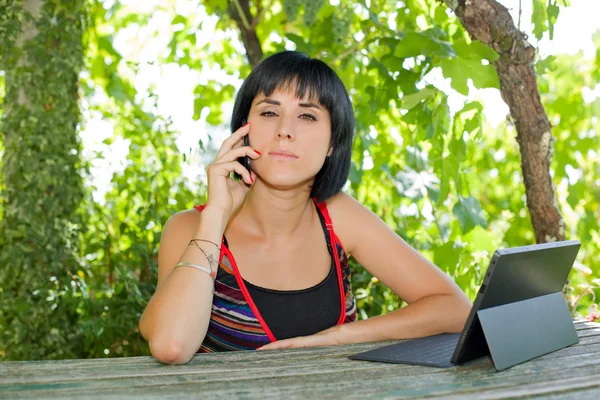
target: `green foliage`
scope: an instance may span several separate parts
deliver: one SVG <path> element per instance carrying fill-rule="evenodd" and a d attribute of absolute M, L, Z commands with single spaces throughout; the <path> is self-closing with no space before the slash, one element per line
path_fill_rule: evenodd
<path fill-rule="evenodd" d="M 76 129 L 79 119 L 77 81 L 83 62 L 83 37 L 85 13 L 80 4 L 46 0 L 38 16 L 33 16 L 20 8 L 20 3 L 8 5 L 8 12 L 0 17 L 2 49 L 10 49 L 10 56 L 3 53 L 2 66 L 7 74 L 2 127 L 4 149 L 2 163 L 3 188 L 1 198 L 3 217 L 0 223 L 0 310 L 0 357 L 11 359 L 29 359 L 83 357 L 82 334 L 77 323 L 81 284 L 75 273 L 81 264 L 78 231 L 83 227 L 76 211 L 84 195 L 82 175 L 84 169 L 80 159 L 81 145 Z M 29 35 L 25 39 L 21 30 Z M 2 9 L 7 10 L 6 1 Z"/>
<path fill-rule="evenodd" d="M 300 0 L 283 0 L 282 3 L 284 12 L 287 17 L 288 21 L 295 21 L 298 15 L 302 1 Z"/>
<path fill-rule="evenodd" d="M 304 0 L 304 7 L 303 22 L 305 26 L 310 28 L 314 25 L 317 20 L 317 14 L 324 4 L 326 0 Z"/>
<path fill-rule="evenodd" d="M 71 95 L 60 115 L 54 107 L 48 115 L 37 109 L 36 119 L 7 111 L 16 86 L 6 66 L 20 53 L 12 51 L 16 27 L 24 23 L 13 2 L 0 2 L 0 45 L 12 59 L 1 59 L 6 78 L 3 132 L 32 132 L 20 143 L 4 141 L 3 169 L 11 172 L 11 154 L 20 154 L 23 166 L 47 172 L 21 179 L 0 182 L 4 197 L 19 199 L 19 213 L 13 213 L 7 200 L 0 204 L 1 226 L 11 232 L 13 242 L 2 242 L 0 273 L 4 283 L 1 292 L 0 329 L 3 333 L 0 351 L 13 348 L 6 358 L 98 357 L 149 354 L 136 324 L 155 287 L 157 276 L 157 250 L 163 224 L 174 213 L 205 201 L 206 187 L 185 177 L 185 170 L 196 162 L 175 145 L 176 132 L 169 118 L 156 115 L 157 96 L 152 87 L 140 94 L 133 83 L 141 64 L 120 54 L 112 42 L 125 30 L 148 25 L 154 16 L 129 12 L 118 2 L 91 2 L 84 41 L 87 51 L 80 82 L 85 118 L 103 118 L 115 128 L 106 141 L 107 150 L 83 160 L 74 136 L 77 111 L 73 107 L 75 97 L 65 78 L 43 79 L 62 96 Z M 356 114 L 356 132 L 348 192 L 380 216 L 394 231 L 443 270 L 473 299 L 495 248 L 530 244 L 535 240 L 526 205 L 516 133 L 510 124 L 493 128 L 486 123 L 482 105 L 468 88 L 498 88 L 498 79 L 493 66 L 498 54 L 481 43 L 471 41 L 457 19 L 439 2 L 408 0 L 398 6 L 396 2 L 343 0 L 336 7 L 325 1 L 279 0 L 263 11 L 255 30 L 265 55 L 292 47 L 331 64 L 349 89 Z M 579 238 L 584 244 L 567 294 L 574 315 L 584 315 L 598 293 L 598 247 L 600 242 L 597 134 L 600 128 L 600 99 L 587 104 L 581 94 L 600 80 L 600 50 L 595 60 L 584 60 L 581 55 L 548 57 L 536 65 L 542 100 L 552 122 L 556 139 L 552 168 L 560 205 L 568 225 L 567 238 Z M 176 12 L 175 2 L 164 2 L 160 11 L 170 16 L 171 32 L 154 32 L 168 43 L 156 62 L 161 66 L 172 64 L 195 71 L 217 67 L 233 78 L 244 78 L 251 72 L 244 55 L 228 38 L 201 43 L 203 24 L 198 10 L 186 15 Z M 384 314 L 403 306 L 404 302 L 351 258 L 354 288 L 361 318 Z M 194 117 L 219 128 L 228 124 L 229 116 L 223 114 L 223 105 L 231 104 L 236 88 L 213 76 L 194 88 Z M 93 162 L 109 157 L 108 147 L 121 140 L 128 144 L 126 167 L 114 175 L 103 201 L 95 202 L 91 184 L 82 188 L 76 172 L 89 169 Z M 551 30 L 558 14 L 555 1 L 534 1 L 534 35 L 539 38 Z M 203 11 L 218 19 L 217 30 L 240 32 L 227 13 L 227 0 L 202 1 Z M 456 109 L 445 92 L 433 86 L 427 76 L 439 70 L 454 89 L 470 97 Z M 30 197 L 32 185 L 43 194 L 49 181 L 60 181 L 61 197 Z M 75 68 L 83 61 L 76 44 L 63 56 L 62 66 Z M 24 341 L 34 329 L 44 332 L 35 347 Z M 7 257 L 17 254 L 21 261 L 5 268 Z M 36 318 L 29 328 L 30 318 L 14 319 L 26 310 Z M 221 143 L 198 143 L 205 153 Z M 42 150 L 44 164 L 31 158 Z M 8 191 L 9 186 L 20 188 L 23 194 Z M 63 150 L 77 148 L 73 156 Z M 59 168 L 65 165 L 73 166 L 68 172 Z M 250 12 L 259 13 L 254 1 Z M 43 254 L 42 263 L 32 257 Z M 599 34 L 594 44 L 600 49 Z M 62 97 L 52 98 L 54 106 Z"/>
<path fill-rule="evenodd" d="M 202 201 L 205 194 L 203 188 L 192 188 L 183 175 L 185 155 L 181 154 L 175 143 L 176 133 L 173 129 L 171 121 L 147 111 L 156 109 L 157 96 L 151 90 L 145 98 L 140 98 L 124 75 L 135 75 L 139 65 L 125 61 L 103 33 L 109 24 L 113 26 L 121 24 L 123 28 L 140 21 L 132 19 L 118 7 L 106 10 L 99 3 L 92 10 L 93 28 L 89 30 L 87 40 L 89 44 L 86 67 L 92 74 L 82 82 L 90 96 L 104 93 L 108 95 L 106 103 L 90 104 L 90 112 L 114 122 L 115 131 L 105 142 L 109 146 L 117 139 L 125 139 L 128 144 L 127 164 L 123 171 L 114 175 L 105 199 L 105 204 L 99 204 L 92 200 L 93 185 L 87 187 L 87 196 L 79 211 L 87 228 L 80 237 L 85 263 L 77 273 L 86 288 L 81 311 L 82 330 L 85 336 L 85 352 L 88 357 L 125 356 L 149 354 L 147 345 L 139 333 L 137 324 L 147 301 L 154 291 L 157 279 L 157 251 L 163 224 L 174 213 Z M 95 69 L 103 60 L 108 68 Z M 96 158 L 103 159 L 105 154 L 97 154 Z"/>
<path fill-rule="evenodd" d="M 600 161 L 598 157 L 598 132 L 600 132 L 600 97 L 588 103 L 582 94 L 588 89 L 596 87 L 598 81 L 596 60 L 586 60 L 581 53 L 572 56 L 559 56 L 546 59 L 538 69 L 538 80 L 544 106 L 553 125 L 553 134 L 556 138 L 552 166 L 556 180 L 562 181 L 558 188 L 561 205 L 567 225 L 567 231 L 583 243 L 582 250 L 583 256 L 576 266 L 578 273 L 571 274 L 571 282 L 567 297 L 573 306 L 578 305 L 578 310 L 586 310 L 600 295 L 599 265 L 597 255 L 600 250 L 600 210 L 597 206 L 600 202 Z M 596 55 L 600 55 L 600 42 L 596 41 Z"/>
<path fill-rule="evenodd" d="M 216 81 L 212 81 L 204 85 L 197 86 L 194 92 L 195 97 L 194 102 L 194 119 L 199 119 L 202 111 L 205 107 L 209 109 L 209 113 L 207 117 L 207 122 L 214 125 L 218 125 L 224 119 L 222 114 L 221 105 L 227 100 L 231 99 L 234 95 L 235 89 L 232 85 L 223 85 Z"/>
<path fill-rule="evenodd" d="M 24 15 L 21 5 L 18 2 L 5 0 L 0 2 L 0 69 L 4 70 L 10 63 L 14 63 L 18 53 L 14 52 L 14 46 L 20 29 L 20 25 L 23 21 Z"/>

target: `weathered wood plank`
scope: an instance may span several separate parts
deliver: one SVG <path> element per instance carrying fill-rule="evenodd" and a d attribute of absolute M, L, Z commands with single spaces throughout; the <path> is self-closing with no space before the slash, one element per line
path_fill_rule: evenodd
<path fill-rule="evenodd" d="M 512 386 L 534 381 L 551 379 L 558 380 L 565 376 L 563 369 L 567 367 L 577 369 L 586 366 L 588 370 L 600 373 L 600 362 L 598 354 L 577 354 L 564 356 L 559 362 L 540 358 L 497 374 L 488 360 L 482 360 L 475 365 L 443 369 L 377 363 L 355 362 L 347 359 L 343 363 L 327 365 L 320 363 L 309 365 L 303 367 L 289 364 L 270 369 L 262 368 L 250 370 L 237 368 L 227 371 L 220 370 L 215 377 L 214 371 L 199 370 L 184 374 L 174 374 L 160 377 L 152 376 L 121 377 L 108 380 L 102 377 L 85 380 L 34 385 L 2 385 L 0 392 L 17 393 L 33 395 L 40 390 L 62 396 L 74 395 L 84 396 L 86 392 L 94 393 L 107 390 L 128 390 L 135 387 L 155 390 L 156 387 L 162 387 L 197 384 L 206 390 L 221 392 L 228 387 L 252 387 L 255 382 L 252 376 L 259 376 L 262 381 L 268 381 L 278 386 L 297 382 L 310 383 L 319 386 L 329 382 L 338 382 L 348 379 L 360 383 L 396 377 L 395 382 L 403 387 L 413 387 L 419 385 L 413 392 L 428 393 L 434 385 L 449 384 L 454 389 L 471 387 L 474 381 L 476 387 Z M 165 367 L 173 369 L 180 369 L 186 367 Z M 497 379 L 500 374 L 502 379 Z"/>
<path fill-rule="evenodd" d="M 270 370 L 281 371 L 287 369 L 297 369 L 326 368 L 337 365 L 343 362 L 357 364 L 356 369 L 365 369 L 378 368 L 382 364 L 374 363 L 358 362 L 346 359 L 347 352 L 324 358 L 315 353 L 315 349 L 302 349 L 306 357 L 301 357 L 302 352 L 294 351 L 284 351 L 285 363 L 279 357 L 275 359 L 266 353 L 254 353 L 243 358 L 237 357 L 233 360 L 225 361 L 221 360 L 219 364 L 204 362 L 203 359 L 213 358 L 223 358 L 222 354 L 216 355 L 204 355 L 196 357 L 193 362 L 185 366 L 163 366 L 151 360 L 151 365 L 145 364 L 141 369 L 139 364 L 122 364 L 100 368 L 89 360 L 83 367 L 69 368 L 66 375 L 64 369 L 38 370 L 31 370 L 23 368 L 17 368 L 5 374 L 0 374 L 0 390 L 4 384 L 41 384 L 51 382 L 66 382 L 87 379 L 91 376 L 95 379 L 121 379 L 125 377 L 151 376 L 157 379 L 165 375 L 197 374 L 216 375 L 226 372 L 237 371 L 269 372 Z M 544 356 L 545 359 L 553 359 L 575 355 L 596 353 L 600 358 L 600 336 L 589 338 L 595 342 L 588 345 L 579 345 L 559 350 Z M 399 365 L 400 368 L 407 369 L 413 367 L 406 365 Z M 429 368 L 430 373 L 436 373 L 439 369 Z M 282 352 L 275 352 L 281 357 Z M 288 356 L 286 352 L 293 353 Z"/>
<path fill-rule="evenodd" d="M 467 365 L 445 369 L 347 360 L 348 355 L 394 342 L 259 352 L 239 352 L 198 355 L 186 366 L 163 366 L 149 357 L 110 359 L 7 363 L 0 363 L 0 398 L 40 398 L 133 397 L 156 398 L 212 396 L 254 398 L 302 398 L 311 397 L 326 398 L 353 397 L 386 398 L 414 398 L 434 396 L 469 398 L 500 398 L 508 396 L 556 396 L 573 393 L 586 395 L 600 389 L 600 383 L 595 377 L 600 375 L 600 324 L 576 321 L 580 343 L 498 373 L 493 368 L 490 359 L 483 359 Z"/>
<path fill-rule="evenodd" d="M 592 389 L 571 390 L 567 392 L 562 392 L 551 394 L 536 395 L 534 399 L 549 400 L 597 400 L 600 396 L 600 390 L 597 388 L 590 388 Z"/>
<path fill-rule="evenodd" d="M 338 346 L 316 349 L 302 349 L 266 352 L 244 352 L 198 355 L 186 366 L 165 366 L 148 357 L 139 357 L 133 362 L 125 362 L 132 359 L 115 359 L 81 360 L 77 363 L 68 363 L 57 368 L 63 362 L 35 363 L 8 363 L 0 364 L 0 385 L 11 383 L 41 383 L 55 381 L 57 382 L 84 379 L 90 376 L 103 379 L 142 376 L 154 376 L 203 373 L 208 374 L 218 374 L 226 371 L 241 370 L 267 371 L 271 368 L 278 370 L 285 367 L 296 368 L 311 366 L 325 367 L 330 364 L 336 364 L 343 360 L 344 362 L 357 363 L 356 361 L 346 360 L 346 356 L 354 353 L 348 349 Z M 579 344 L 542 356 L 547 360 L 575 354 L 595 353 L 600 356 L 600 335 L 583 338 Z M 357 362 L 369 366 L 360 368 L 378 368 L 379 363 Z M 413 367 L 406 365 L 399 365 L 404 369 Z M 439 369 L 430 368 L 432 374 Z M 281 362 L 284 356 L 285 362 Z"/>
<path fill-rule="evenodd" d="M 105 387 L 97 389 L 83 388 L 76 390 L 51 390 L 42 387 L 44 397 L 59 398 L 109 397 L 116 393 L 124 397 L 147 397 L 157 398 L 211 396 L 230 398 L 236 397 L 268 399 L 273 398 L 340 397 L 359 398 L 415 398 L 427 396 L 455 395 L 462 398 L 468 396 L 478 398 L 499 398 L 530 393 L 535 394 L 552 393 L 580 388 L 595 388 L 598 383 L 594 383 L 594 376 L 600 373 L 600 366 L 596 365 L 595 368 L 584 370 L 577 368 L 565 370 L 557 369 L 549 373 L 537 374 L 538 379 L 532 383 L 532 376 L 520 374 L 509 379 L 500 372 L 497 379 L 488 382 L 475 379 L 469 376 L 457 376 L 444 382 L 434 379 L 421 379 L 422 377 L 389 375 L 381 377 L 371 375 L 363 376 L 351 376 L 349 380 L 340 375 L 337 380 L 332 376 L 320 377 L 316 374 L 302 377 L 286 377 L 266 378 L 261 376 L 253 380 L 212 382 L 201 384 L 183 379 L 176 385 L 151 385 L 140 383 L 122 388 Z M 36 393 L 17 393 L 13 392 L 8 395 L 19 399 L 23 394 L 27 397 L 35 397 Z M 587 377 L 582 376 L 587 370 L 591 374 Z M 500 382 L 501 386 L 493 386 Z"/>
<path fill-rule="evenodd" d="M 44 373 L 54 374 L 66 369 L 84 372 L 90 370 L 96 373 L 103 370 L 120 371 L 131 369 L 148 374 L 168 374 L 173 373 L 150 357 L 130 357 L 128 358 L 113 358 L 86 360 L 37 361 L 0 363 L 0 383 L 7 382 L 13 377 L 28 374 L 36 375 Z M 351 354 L 372 349 L 397 342 L 392 342 L 366 343 L 355 345 L 333 346 L 318 348 L 284 350 L 286 359 L 293 362 L 312 361 L 324 358 L 344 358 Z M 200 363 L 204 366 L 215 367 L 221 365 L 227 368 L 231 367 L 230 363 L 243 363 L 249 366 L 255 363 L 268 363 L 273 362 L 278 363 L 282 353 L 275 351 L 269 352 L 235 352 L 197 355 L 189 365 Z M 593 324 L 597 331 L 577 330 L 581 341 L 577 346 L 583 346 L 600 343 L 600 324 Z"/>

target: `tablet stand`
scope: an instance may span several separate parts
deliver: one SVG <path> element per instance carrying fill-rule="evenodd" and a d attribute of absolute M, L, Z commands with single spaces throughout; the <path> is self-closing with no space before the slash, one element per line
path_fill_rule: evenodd
<path fill-rule="evenodd" d="M 578 336 L 564 298 L 562 292 L 557 292 L 550 294 L 500 306 L 479 310 L 477 314 L 480 321 L 495 368 L 499 371 L 579 342 Z"/>

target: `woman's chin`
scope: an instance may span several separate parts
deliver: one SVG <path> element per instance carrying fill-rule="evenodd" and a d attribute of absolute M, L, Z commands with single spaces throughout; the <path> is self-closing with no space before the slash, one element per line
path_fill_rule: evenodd
<path fill-rule="evenodd" d="M 261 175 L 261 181 L 268 187 L 276 189 L 287 189 L 294 188 L 310 184 L 309 179 L 303 179 L 295 174 L 286 174 L 280 173 L 278 174 L 269 174 L 266 176 Z"/>

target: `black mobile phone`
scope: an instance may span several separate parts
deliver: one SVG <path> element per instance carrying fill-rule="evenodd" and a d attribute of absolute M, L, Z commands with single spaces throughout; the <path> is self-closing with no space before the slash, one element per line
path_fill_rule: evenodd
<path fill-rule="evenodd" d="M 247 169 L 249 173 L 251 173 L 251 169 L 250 158 L 247 156 L 243 156 L 245 157 L 240 157 L 236 160 L 240 163 Z M 243 146 L 248 146 L 250 145 L 249 140 L 249 134 L 246 134 L 243 138 Z M 242 179 L 241 175 L 235 173 L 234 176 L 240 180 Z M 243 120 L 242 121 L 242 127 L 248 121 L 245 119 Z"/>

